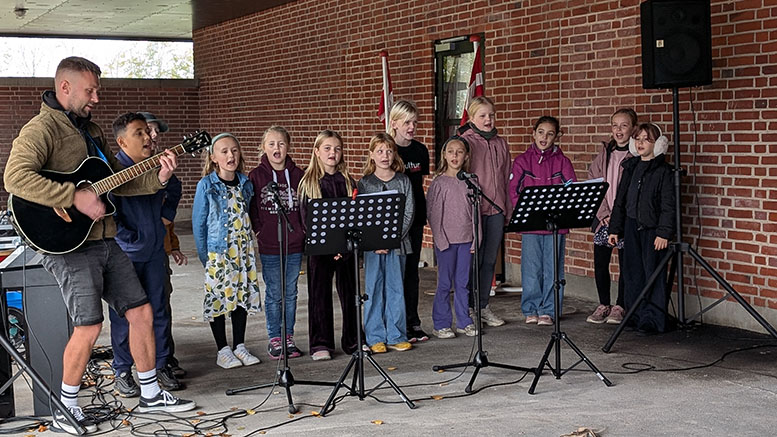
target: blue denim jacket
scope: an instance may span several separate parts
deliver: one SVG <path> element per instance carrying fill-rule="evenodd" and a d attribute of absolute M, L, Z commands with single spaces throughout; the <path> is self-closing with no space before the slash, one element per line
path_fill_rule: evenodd
<path fill-rule="evenodd" d="M 199 258 L 204 267 L 207 261 L 209 252 L 220 253 L 226 253 L 228 246 L 227 235 L 228 231 L 227 214 L 227 186 L 219 180 L 217 173 L 214 171 L 200 180 L 197 186 L 192 209 L 192 222 L 193 234 Z M 253 185 L 243 173 L 237 173 L 244 203 L 243 207 L 247 214 L 251 199 L 254 193 Z"/>

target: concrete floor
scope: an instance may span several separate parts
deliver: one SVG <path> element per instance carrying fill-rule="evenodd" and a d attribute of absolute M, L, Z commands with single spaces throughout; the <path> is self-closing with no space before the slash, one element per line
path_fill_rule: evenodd
<path fill-rule="evenodd" d="M 197 401 L 199 414 L 191 414 L 189 423 L 170 423 L 149 415 L 129 419 L 144 436 L 164 428 L 176 436 L 194 432 L 192 426 L 204 426 L 210 419 L 232 414 L 225 426 L 202 431 L 240 436 L 264 432 L 277 435 L 311 433 L 324 436 L 375 435 L 442 435 L 450 431 L 497 435 L 560 436 L 584 426 L 600 431 L 603 436 L 680 436 L 775 435 L 777 396 L 777 341 L 758 333 L 707 325 L 650 337 L 640 337 L 625 331 L 608 355 L 600 350 L 614 330 L 612 326 L 587 324 L 584 320 L 597 304 L 568 296 L 561 328 L 614 385 L 609 388 L 583 363 L 557 380 L 548 371 L 540 378 L 535 396 L 527 393 L 534 375 L 490 366 L 481 370 L 474 383 L 475 394 L 464 393 L 473 369 L 433 372 L 432 366 L 468 361 L 475 341 L 462 335 L 450 340 L 433 339 L 416 345 L 413 350 L 375 355 L 375 360 L 419 407 L 411 411 L 390 387 L 384 386 L 362 401 L 352 395 L 341 399 L 326 417 L 313 417 L 327 399 L 332 388 L 297 384 L 290 391 L 301 413 L 291 417 L 287 410 L 286 389 L 264 388 L 228 397 L 225 389 L 273 382 L 280 363 L 269 360 L 266 353 L 267 337 L 263 313 L 249 318 L 246 345 L 263 360 L 259 365 L 228 370 L 217 368 L 215 344 L 201 313 L 203 271 L 196 258 L 191 235 L 181 235 L 182 246 L 190 261 L 189 266 L 174 267 L 174 332 L 180 364 L 188 371 L 187 389 L 175 394 Z M 499 294 L 491 299 L 491 307 L 509 322 L 504 326 L 484 330 L 483 345 L 491 362 L 526 367 L 536 367 L 550 339 L 552 328 L 523 324 L 519 294 Z M 306 275 L 301 276 L 295 339 L 305 355 L 288 361 L 295 380 L 336 381 L 351 358 L 340 351 L 328 362 L 313 362 L 308 354 Z M 427 267 L 422 270 L 420 312 L 426 331 L 431 333 L 431 295 L 436 285 L 436 270 Z M 29 389 L 17 381 L 17 415 L 32 413 Z M 562 344 L 562 368 L 579 360 L 572 349 Z M 365 362 L 367 389 L 382 381 L 377 372 Z M 733 354 L 709 367 L 729 351 L 756 347 Z M 115 436 L 132 434 L 125 428 L 108 433 Z M 127 407 L 136 406 L 136 400 L 124 400 Z M 105 332 L 100 341 L 107 344 Z M 103 423 L 101 430 L 111 429 Z"/>

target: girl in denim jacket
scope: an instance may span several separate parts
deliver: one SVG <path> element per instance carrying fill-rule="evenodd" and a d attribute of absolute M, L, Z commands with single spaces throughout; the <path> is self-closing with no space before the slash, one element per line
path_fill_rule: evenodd
<path fill-rule="evenodd" d="M 203 177 L 197 186 L 192 213 L 193 234 L 199 258 L 205 269 L 204 319 L 209 322 L 218 349 L 217 364 L 224 369 L 260 363 L 259 359 L 247 350 L 244 343 L 247 315 L 255 313 L 261 309 L 260 291 L 257 281 L 255 242 L 248 213 L 250 201 L 254 193 L 253 185 L 243 173 L 244 163 L 238 139 L 231 134 L 224 133 L 214 137 L 207 154 Z M 226 338 L 225 317 L 228 313 L 232 321 L 234 352 L 229 346 Z"/>

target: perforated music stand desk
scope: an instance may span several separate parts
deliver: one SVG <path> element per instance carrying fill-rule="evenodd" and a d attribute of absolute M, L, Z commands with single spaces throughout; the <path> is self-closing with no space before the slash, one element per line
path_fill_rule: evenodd
<path fill-rule="evenodd" d="M 558 185 L 537 186 L 525 188 L 520 195 L 506 231 L 511 232 L 552 231 L 553 236 L 554 258 L 554 307 L 557 313 L 554 319 L 554 331 L 536 370 L 534 379 L 529 390 L 529 394 L 534 394 L 537 383 L 546 365 L 557 379 L 583 361 L 607 386 L 613 385 L 571 340 L 560 328 L 560 287 L 566 283 L 559 278 L 558 269 L 559 250 L 558 243 L 558 229 L 589 228 L 609 186 L 607 182 L 589 182 Z M 579 360 L 565 370 L 561 370 L 561 340 L 565 341 L 570 348 L 579 356 Z M 548 359 L 551 350 L 555 345 L 555 366 L 551 365 Z"/>
<path fill-rule="evenodd" d="M 415 404 L 408 398 L 374 359 L 371 354 L 362 349 L 362 305 L 366 297 L 361 292 L 358 255 L 360 250 L 375 250 L 400 248 L 401 244 L 405 198 L 404 194 L 359 195 L 355 199 L 347 198 L 313 199 L 308 202 L 306 218 L 306 255 L 333 255 L 351 252 L 354 264 L 357 316 L 357 348 L 319 414 L 324 416 L 334 408 L 333 402 L 337 393 L 341 387 L 348 387 L 351 395 L 356 395 L 363 401 L 366 396 L 364 385 L 364 360 L 368 360 L 382 377 L 411 409 L 416 408 Z M 344 382 L 352 368 L 355 369 L 351 386 L 347 386 Z"/>

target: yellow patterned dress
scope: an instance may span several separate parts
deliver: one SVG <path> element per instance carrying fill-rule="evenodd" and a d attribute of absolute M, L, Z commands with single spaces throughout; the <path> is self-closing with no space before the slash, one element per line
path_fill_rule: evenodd
<path fill-rule="evenodd" d="M 239 187 L 228 187 L 227 215 L 228 233 L 228 244 L 226 253 L 209 252 L 205 270 L 205 296 L 203 308 L 205 321 L 212 321 L 214 317 L 227 314 L 239 306 L 245 308 L 249 315 L 261 310 L 261 297 L 257 279 L 255 243 L 248 214 L 244 208 L 245 203 Z"/>

